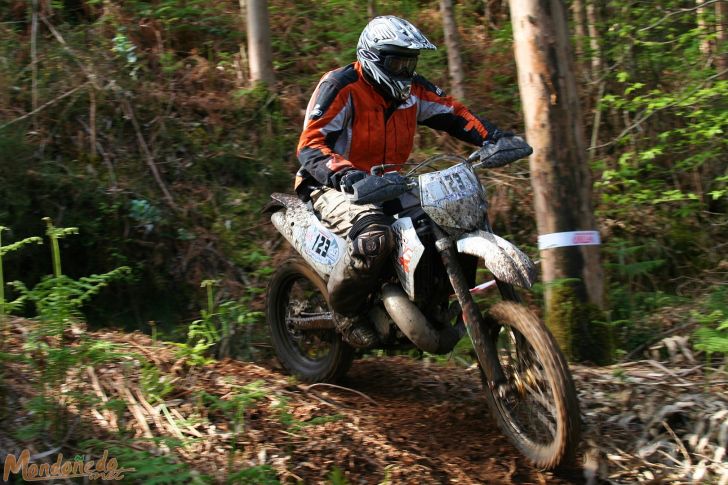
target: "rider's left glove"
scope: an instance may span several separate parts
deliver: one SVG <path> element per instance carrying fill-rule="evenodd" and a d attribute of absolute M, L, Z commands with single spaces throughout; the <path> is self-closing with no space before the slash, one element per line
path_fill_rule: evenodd
<path fill-rule="evenodd" d="M 388 172 L 383 174 L 383 178 L 387 179 L 388 181 L 398 185 L 406 185 L 407 183 L 407 178 L 403 176 L 397 172 Z"/>
<path fill-rule="evenodd" d="M 495 143 L 502 138 L 506 138 L 515 136 L 514 132 L 504 131 L 497 128 L 494 128 L 489 132 L 484 144 L 489 143 Z"/>
<path fill-rule="evenodd" d="M 366 178 L 369 175 L 365 172 L 360 170 L 354 169 L 346 169 L 346 170 L 339 179 L 339 186 L 341 191 L 352 194 L 353 192 L 353 185 L 362 180 Z"/>

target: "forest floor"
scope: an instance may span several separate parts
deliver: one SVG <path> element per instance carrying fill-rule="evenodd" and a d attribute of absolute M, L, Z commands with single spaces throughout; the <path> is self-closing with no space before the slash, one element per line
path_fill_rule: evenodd
<path fill-rule="evenodd" d="M 221 484 L 243 470 L 232 483 L 276 483 L 442 483 L 693 483 L 707 479 L 722 484 L 728 483 L 728 465 L 725 454 L 728 419 L 727 373 L 714 369 L 707 379 L 705 366 L 698 364 L 680 338 L 659 343 L 671 358 L 661 361 L 648 359 L 604 367 L 572 366 L 585 428 L 579 468 L 558 475 L 529 466 L 495 426 L 488 413 L 477 369 L 404 357 L 365 358 L 355 361 L 346 379 L 338 385 L 298 383 L 272 366 L 228 360 L 193 363 L 172 344 L 154 341 L 144 334 L 104 331 L 85 334 L 94 340 L 117 344 L 126 354 L 120 359 L 72 370 L 60 388 L 65 396 L 86 396 L 86 400 L 61 399 L 68 425 L 61 441 L 48 439 L 21 440 L 15 432 L 35 419 L 27 410 L 30 400 L 37 395 L 37 367 L 7 360 L 2 367 L 3 408 L 0 425 L 0 456 L 28 447 L 34 455 L 62 449 L 69 457 L 83 449 L 82 440 L 94 437 L 105 447 L 123 442 L 132 448 L 185 468 L 188 483 L 204 477 Z M 126 479 L 149 484 L 156 471 L 119 455 L 119 465 L 138 469 Z M 20 349 L 27 333 L 26 320 L 14 320 L 8 349 Z M 171 475 L 162 480 L 155 483 L 175 482 Z"/>

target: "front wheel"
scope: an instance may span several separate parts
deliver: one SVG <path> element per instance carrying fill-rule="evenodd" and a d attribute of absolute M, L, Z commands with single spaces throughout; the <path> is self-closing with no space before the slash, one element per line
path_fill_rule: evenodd
<path fill-rule="evenodd" d="M 321 319 L 332 319 L 333 315 L 328 304 L 328 295 L 326 285 L 322 278 L 301 259 L 291 258 L 283 263 L 273 275 L 268 286 L 266 304 L 266 315 L 273 347 L 279 361 L 287 371 L 306 383 L 335 381 L 346 373 L 353 360 L 354 352 L 333 329 L 297 330 L 293 322 L 313 317 Z"/>
<path fill-rule="evenodd" d="M 580 437 L 580 414 L 574 385 L 565 359 L 549 330 L 534 314 L 520 304 L 508 300 L 493 305 L 485 316 L 488 334 L 494 343 L 504 379 L 491 388 L 484 379 L 489 406 L 501 430 L 534 465 L 549 469 L 571 464 L 575 456 Z"/>

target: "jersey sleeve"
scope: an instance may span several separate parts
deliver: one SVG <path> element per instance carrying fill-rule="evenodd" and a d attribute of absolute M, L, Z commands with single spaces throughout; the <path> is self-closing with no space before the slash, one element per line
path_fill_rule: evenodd
<path fill-rule="evenodd" d="M 461 140 L 480 147 L 496 127 L 492 123 L 474 114 L 461 103 L 444 93 L 444 91 L 421 76 L 416 76 L 414 82 L 418 87 L 418 96 L 419 100 L 417 122 L 422 125 L 445 132 Z"/>
<path fill-rule="evenodd" d="M 300 176 L 310 176 L 322 185 L 332 186 L 331 175 L 343 169 L 353 167 L 352 163 L 341 154 L 334 152 L 335 143 L 345 126 L 347 121 L 351 114 L 351 107 L 348 101 L 348 95 L 331 75 L 327 74 L 322 78 L 314 92 L 307 108 L 304 126 L 297 149 L 297 156 L 301 165 Z"/>

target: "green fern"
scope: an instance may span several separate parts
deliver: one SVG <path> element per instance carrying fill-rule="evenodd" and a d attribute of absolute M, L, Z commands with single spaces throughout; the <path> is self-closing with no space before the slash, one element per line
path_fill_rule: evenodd
<path fill-rule="evenodd" d="M 24 283 L 17 281 L 11 283 L 21 296 L 20 300 L 32 302 L 35 306 L 39 320 L 47 326 L 43 331 L 49 331 L 51 335 L 58 335 L 67 327 L 70 322 L 82 320 L 82 306 L 111 282 L 122 278 L 130 274 L 130 268 L 124 266 L 100 275 L 93 275 L 75 280 L 65 275 L 49 276 L 43 279 L 33 289 L 28 289 Z"/>
<path fill-rule="evenodd" d="M 694 344 L 695 348 L 706 353 L 706 358 L 710 362 L 712 354 L 717 354 L 728 355 L 728 288 L 720 287 L 710 295 L 705 306 L 704 312 L 693 312 L 692 316 L 702 326 L 693 333 Z"/>
<path fill-rule="evenodd" d="M 117 459 L 119 467 L 128 469 L 133 467 L 134 471 L 126 473 L 124 481 L 128 482 L 150 484 L 154 485 L 161 484 L 204 484 L 213 482 L 210 478 L 190 469 L 173 451 L 165 455 L 157 456 L 148 451 L 135 449 L 142 440 L 137 440 L 115 444 L 99 440 L 88 440 L 81 444 L 82 448 L 91 450 L 99 454 L 108 449 L 109 456 Z M 156 446 L 164 445 L 171 450 L 182 445 L 179 441 L 171 438 L 156 438 L 152 440 Z"/>
<path fill-rule="evenodd" d="M 728 354 L 728 316 L 722 310 L 715 310 L 707 315 L 696 313 L 692 314 L 703 326 L 693 333 L 693 337 L 696 341 L 694 345 L 696 349 L 704 351 L 708 355 L 716 353 Z"/>
<path fill-rule="evenodd" d="M 2 232 L 9 229 L 3 226 L 0 226 L 0 324 L 3 324 L 4 318 L 6 314 L 16 311 L 22 307 L 24 300 L 22 297 L 11 302 L 6 302 L 4 290 L 5 286 L 2 260 L 4 255 L 17 250 L 30 243 L 42 244 L 43 242 L 41 238 L 35 236 L 27 238 L 21 240 L 6 246 L 2 246 Z"/>
<path fill-rule="evenodd" d="M 281 483 L 278 479 L 275 470 L 269 465 L 260 465 L 241 470 L 230 474 L 227 478 L 227 483 L 245 485 L 275 485 Z"/>

